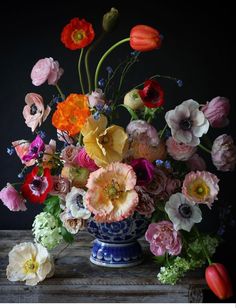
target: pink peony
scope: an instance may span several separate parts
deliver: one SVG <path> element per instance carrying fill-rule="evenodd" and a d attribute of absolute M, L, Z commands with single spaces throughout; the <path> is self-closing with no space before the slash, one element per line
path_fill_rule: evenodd
<path fill-rule="evenodd" d="M 208 120 L 211 126 L 215 128 L 220 128 L 224 127 L 228 125 L 229 121 L 227 117 L 229 113 L 230 109 L 230 104 L 228 99 L 227 98 L 218 96 L 213 99 L 209 102 L 201 109 Z"/>
<path fill-rule="evenodd" d="M 186 162 L 188 168 L 192 171 L 198 171 L 196 170 L 201 171 L 206 170 L 206 164 L 203 158 L 196 153 Z"/>
<path fill-rule="evenodd" d="M 97 89 L 94 91 L 92 91 L 91 95 L 88 96 L 88 99 L 90 108 L 99 107 L 103 107 L 105 104 L 106 103 L 103 91 L 101 89 Z"/>
<path fill-rule="evenodd" d="M 175 159 L 175 160 L 184 161 L 188 160 L 196 151 L 197 148 L 192 146 L 187 145 L 183 143 L 178 143 L 173 137 L 169 137 L 167 141 L 166 140 L 167 151 L 171 157 Z"/>
<path fill-rule="evenodd" d="M 58 61 L 54 61 L 52 57 L 48 58 L 40 59 L 34 66 L 31 72 L 31 77 L 33 85 L 37 86 L 41 85 L 47 81 L 49 85 L 56 85 L 58 81 L 64 72 L 62 68 L 59 67 L 59 65 Z"/>
<path fill-rule="evenodd" d="M 94 171 L 98 169 L 98 167 L 95 163 L 88 155 L 85 149 L 86 148 L 82 148 L 75 157 L 74 162 L 80 166 L 86 168 L 90 171 Z"/>
<path fill-rule="evenodd" d="M 165 253 L 169 253 L 171 255 L 179 255 L 182 249 L 182 243 L 180 233 L 174 229 L 173 224 L 169 221 L 160 221 L 162 222 L 155 223 L 151 223 L 148 228 L 145 235 L 146 240 L 149 241 L 150 245 L 150 249 L 153 254 L 157 256 L 161 256 L 165 254 Z"/>
<path fill-rule="evenodd" d="M 139 200 L 138 204 L 135 210 L 142 215 L 147 216 L 145 217 L 150 218 L 152 214 L 155 210 L 154 203 L 154 198 L 153 198 L 140 186 L 136 186 L 135 189 L 138 194 Z"/>
<path fill-rule="evenodd" d="M 51 109 L 48 105 L 45 110 L 42 96 L 38 94 L 34 93 L 28 93 L 25 98 L 26 105 L 23 110 L 23 116 L 25 120 L 26 125 L 31 128 L 32 132 L 34 132 L 36 128 L 41 126 L 42 124 L 47 118 L 51 110 Z"/>
<path fill-rule="evenodd" d="M 222 171 L 233 171 L 235 167 L 236 161 L 236 147 L 233 140 L 231 136 L 225 134 L 218 136 L 214 141 L 211 153 L 213 163 L 217 169 L 217 170 Z"/>
<path fill-rule="evenodd" d="M 60 176 L 52 176 L 53 184 L 52 190 L 50 192 L 51 195 L 56 195 L 62 198 L 66 198 L 65 197 L 70 190 L 70 181 L 67 179 Z"/>
<path fill-rule="evenodd" d="M 187 199 L 196 203 L 200 203 L 208 205 L 208 207 L 212 207 L 211 206 L 216 199 L 217 201 L 217 196 L 219 191 L 219 187 L 218 185 L 219 179 L 213 174 L 209 172 L 205 171 L 197 171 L 195 172 L 191 171 L 193 172 L 188 173 L 185 177 L 182 188 L 182 192 L 186 197 Z"/>
<path fill-rule="evenodd" d="M 0 192 L 0 198 L 6 207 L 11 211 L 24 211 L 27 209 L 25 205 L 25 201 L 24 199 L 16 190 L 11 184 L 7 183 L 7 186 L 3 188 Z"/>
<path fill-rule="evenodd" d="M 65 160 L 66 163 L 70 164 L 74 164 L 75 162 L 75 160 L 81 148 L 77 146 L 71 145 L 66 146 L 64 149 L 63 149 L 61 153 L 62 155 L 62 159 Z"/>

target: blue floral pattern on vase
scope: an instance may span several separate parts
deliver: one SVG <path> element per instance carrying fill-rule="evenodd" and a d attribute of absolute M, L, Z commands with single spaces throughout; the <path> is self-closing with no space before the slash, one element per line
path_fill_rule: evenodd
<path fill-rule="evenodd" d="M 89 233 L 93 235 L 96 239 L 93 245 L 91 254 L 90 259 L 91 262 L 98 265 L 110 267 L 126 267 L 136 265 L 142 262 L 143 258 L 142 251 L 141 247 L 137 240 L 144 235 L 150 222 L 147 218 L 143 216 L 136 212 L 133 216 L 118 222 L 108 223 L 99 223 L 91 218 L 89 219 L 87 227 Z"/>

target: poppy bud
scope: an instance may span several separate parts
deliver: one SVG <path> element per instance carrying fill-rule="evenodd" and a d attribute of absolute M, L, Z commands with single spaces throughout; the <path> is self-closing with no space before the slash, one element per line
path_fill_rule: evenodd
<path fill-rule="evenodd" d="M 124 100 L 124 105 L 128 106 L 129 107 L 133 110 L 135 110 L 142 109 L 144 106 L 144 104 L 139 94 L 139 90 L 137 89 L 133 89 L 125 95 Z"/>
<path fill-rule="evenodd" d="M 103 30 L 106 32 L 108 32 L 112 31 L 115 26 L 117 22 L 118 16 L 119 18 L 119 13 L 117 9 L 113 8 L 111 8 L 111 10 L 104 15 L 103 18 L 103 24 L 102 22 Z"/>
<path fill-rule="evenodd" d="M 130 44 L 131 48 L 137 51 L 145 52 L 146 51 L 150 51 L 159 48 L 161 44 L 161 37 L 159 32 L 155 29 L 149 26 L 145 25 L 137 25 L 131 29 L 130 36 Z"/>
<path fill-rule="evenodd" d="M 228 274 L 227 270 L 223 264 L 217 263 L 213 263 L 207 267 L 205 271 L 205 278 L 208 285 L 211 290 L 219 299 L 224 300 L 222 299 L 227 299 L 233 295 L 232 286 L 230 278 Z"/>

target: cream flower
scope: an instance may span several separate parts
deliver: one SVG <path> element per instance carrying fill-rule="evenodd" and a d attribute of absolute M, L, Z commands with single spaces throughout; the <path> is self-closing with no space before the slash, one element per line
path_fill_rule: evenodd
<path fill-rule="evenodd" d="M 85 226 L 86 222 L 85 220 L 80 218 L 76 218 L 72 215 L 70 211 L 66 210 L 60 214 L 60 218 L 63 224 L 63 225 L 66 229 L 66 230 L 72 234 L 75 234 L 79 232 L 77 231 L 83 230 Z"/>
<path fill-rule="evenodd" d="M 195 100 L 189 99 L 176 107 L 174 110 L 171 110 L 166 113 L 165 118 L 168 125 L 171 129 L 172 136 L 177 142 L 186 144 L 190 146 L 197 146 L 200 142 L 199 138 L 204 134 L 206 134 L 209 128 L 209 123 L 205 116 L 203 112 L 199 110 L 199 105 Z"/>
<path fill-rule="evenodd" d="M 52 276 L 54 269 L 53 261 L 49 253 L 46 248 L 39 244 L 34 244 L 30 242 L 27 242 L 16 245 L 9 253 L 9 264 L 6 271 L 7 279 L 11 281 L 25 281 L 26 285 L 30 285 L 32 286 L 37 285 L 38 282 L 43 281 L 47 277 Z"/>
<path fill-rule="evenodd" d="M 85 149 L 90 158 L 94 160 L 97 166 L 104 167 L 110 163 L 120 161 L 122 160 L 127 149 L 127 145 L 128 137 L 123 128 L 119 126 L 115 125 L 106 128 L 107 124 L 107 118 L 101 114 L 100 119 L 96 120 L 91 115 L 86 122 L 81 131 L 82 135 L 84 136 L 83 140 Z"/>
<path fill-rule="evenodd" d="M 108 165 L 106 168 L 101 168 L 91 173 L 87 185 L 88 190 L 85 198 L 87 207 L 95 216 L 95 221 L 106 222 L 113 222 L 122 220 L 132 215 L 138 203 L 138 195 L 134 188 L 136 184 L 136 175 L 132 167 L 126 164 L 116 162 Z"/>
<path fill-rule="evenodd" d="M 84 200 L 85 194 L 86 192 L 82 189 L 74 187 L 72 187 L 71 191 L 67 194 L 65 199 L 66 203 L 66 207 L 71 213 L 74 218 L 88 219 L 91 215 L 91 213 L 86 207 Z"/>

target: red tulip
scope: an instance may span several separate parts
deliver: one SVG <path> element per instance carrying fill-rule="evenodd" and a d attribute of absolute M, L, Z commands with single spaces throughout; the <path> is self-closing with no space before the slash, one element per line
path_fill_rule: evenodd
<path fill-rule="evenodd" d="M 144 25 L 137 25 L 131 29 L 130 36 L 130 44 L 131 48 L 137 51 L 145 52 L 146 51 L 150 51 L 159 48 L 161 44 L 161 37 L 158 31 L 155 29 L 151 27 Z"/>
<path fill-rule="evenodd" d="M 209 287 L 216 296 L 221 300 L 226 299 L 232 296 L 233 294 L 232 286 L 230 278 L 228 274 L 227 270 L 223 264 L 217 263 L 213 263 L 207 267 L 205 273 L 205 278 L 207 283 Z"/>

